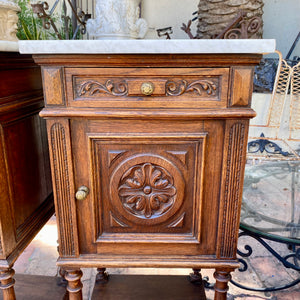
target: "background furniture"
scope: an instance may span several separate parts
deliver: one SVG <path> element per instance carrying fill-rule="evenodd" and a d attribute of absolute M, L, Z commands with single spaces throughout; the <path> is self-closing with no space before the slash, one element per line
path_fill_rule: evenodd
<path fill-rule="evenodd" d="M 294 61 L 287 61 L 282 58 L 282 54 L 278 51 L 276 51 L 279 57 L 278 65 L 274 85 L 270 102 L 268 101 L 269 95 L 265 94 L 257 103 L 260 107 L 256 108 L 260 118 L 253 119 L 253 124 L 250 124 L 249 139 L 254 140 L 249 143 L 248 148 L 249 156 L 260 159 L 264 154 L 267 159 L 272 159 L 273 153 L 276 161 L 278 154 L 282 154 L 286 160 L 294 159 L 294 156 L 299 159 L 299 153 L 296 151 L 299 150 L 300 134 L 300 62 Z"/>
<path fill-rule="evenodd" d="M 0 217 L 0 287 L 3 291 L 3 300 L 15 300 L 13 272 L 12 267 L 15 261 L 29 243 L 54 212 L 53 196 L 52 191 L 48 149 L 45 122 L 39 117 L 39 113 L 43 106 L 43 99 L 40 69 L 32 60 L 31 56 L 10 52 L 0 52 L 0 132 L 1 141 L 0 152 L 0 180 L 1 184 Z"/>
<path fill-rule="evenodd" d="M 200 41 L 69 41 L 66 45 L 59 42 L 20 42 L 20 50 L 27 53 L 39 53 L 33 57 L 42 69 L 46 108 L 40 113 L 47 120 L 47 124 L 55 202 L 59 233 L 59 264 L 65 271 L 70 299 L 81 299 L 81 267 L 98 267 L 98 281 L 105 280 L 105 267 L 169 267 L 216 268 L 215 299 L 225 299 L 231 272 L 237 267 L 236 251 L 249 119 L 256 114 L 250 107 L 253 68 L 261 59 L 260 51 L 274 51 L 274 42 L 238 41 Z"/>
<path fill-rule="evenodd" d="M 239 270 L 243 272 L 247 271 L 249 266 L 256 261 L 258 250 L 261 245 L 264 252 L 272 254 L 286 269 L 300 271 L 299 264 L 299 247 L 300 243 L 299 228 L 300 217 L 299 212 L 299 179 L 300 151 L 299 147 L 300 135 L 300 63 L 295 60 L 284 60 L 280 52 L 276 51 L 279 56 L 279 60 L 270 105 L 262 109 L 257 109 L 262 117 L 267 110 L 266 122 L 257 121 L 255 125 L 250 125 L 249 135 L 251 140 L 248 145 L 248 152 L 247 157 L 249 163 L 246 167 L 244 192 L 241 215 L 240 234 L 240 240 L 247 244 L 237 250 L 242 264 Z M 291 277 L 293 278 L 276 284 L 268 282 L 262 287 L 256 287 L 252 284 L 241 284 L 236 281 L 232 281 L 236 286 L 253 291 L 276 291 L 291 287 L 300 282 L 299 276 Z M 288 246 L 280 248 L 280 243 Z M 267 100 L 267 96 L 261 99 Z M 268 101 L 260 101 L 267 104 Z"/>

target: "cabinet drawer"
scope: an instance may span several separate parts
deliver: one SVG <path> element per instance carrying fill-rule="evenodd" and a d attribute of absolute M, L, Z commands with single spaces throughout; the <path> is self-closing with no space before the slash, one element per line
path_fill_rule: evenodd
<path fill-rule="evenodd" d="M 227 107 L 228 81 L 229 68 L 217 68 L 213 69 L 207 68 L 115 68 L 66 68 L 65 70 L 68 106 L 75 107 L 130 108 L 209 108 L 213 107 L 220 108 Z"/>

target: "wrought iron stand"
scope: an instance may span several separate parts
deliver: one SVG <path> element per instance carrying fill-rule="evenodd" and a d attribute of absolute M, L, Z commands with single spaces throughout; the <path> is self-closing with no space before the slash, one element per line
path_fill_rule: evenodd
<path fill-rule="evenodd" d="M 255 187 L 259 181 L 271 177 L 277 179 L 276 184 L 281 182 L 289 175 L 290 191 L 290 210 L 287 210 L 288 216 L 288 222 L 280 217 L 271 215 L 266 215 L 266 210 L 256 209 L 249 197 L 248 202 L 244 199 L 242 206 L 242 210 L 239 239 L 243 237 L 249 237 L 255 240 L 278 260 L 285 268 L 292 269 L 296 271 L 300 271 L 300 241 L 299 237 L 300 227 L 300 221 L 296 215 L 297 209 L 297 199 L 299 196 L 298 183 L 300 168 L 300 163 L 298 160 L 292 161 L 281 161 L 269 162 L 251 170 L 246 178 L 244 187 L 248 188 L 254 185 Z M 300 277 L 287 284 L 279 286 L 257 288 L 244 285 L 232 280 L 231 283 L 240 288 L 252 291 L 267 292 L 283 290 L 294 286 L 300 282 Z M 243 250 L 238 249 L 239 260 L 241 264 L 239 271 L 244 272 L 248 270 L 248 264 L 247 260 L 253 253 L 253 249 L 249 244 L 245 244 Z M 269 241 L 287 245 L 287 247 L 291 252 L 284 256 L 274 249 Z M 268 208 L 275 203 L 273 194 L 265 194 L 270 201 Z M 248 196 L 252 196 L 254 192 L 249 191 Z M 281 202 L 281 198 L 276 199 L 277 202 Z M 262 184 L 267 185 L 266 181 Z M 283 207 L 278 207 L 279 210 Z"/>
<path fill-rule="evenodd" d="M 248 236 L 256 240 L 275 257 L 285 266 L 283 267 L 294 269 L 292 270 L 300 271 L 299 260 L 300 262 L 300 248 L 296 249 L 296 247 L 300 245 L 300 241 L 284 240 L 276 239 L 272 237 L 265 234 L 261 234 L 258 230 L 253 230 L 255 229 L 248 230 L 245 226 L 241 225 L 240 227 L 241 231 L 238 237 Z M 239 283 L 231 279 L 231 283 L 240 288 L 247 290 L 253 291 L 266 292 L 277 291 L 289 288 L 296 285 L 300 282 L 300 276 L 299 278 L 287 284 L 277 287 L 256 288 L 247 286 Z M 239 271 L 243 272 L 247 271 L 248 267 L 247 261 L 244 259 L 250 257 L 253 252 L 252 246 L 246 245 L 244 247 L 245 251 L 238 250 L 238 254 L 243 258 L 239 258 L 239 260 L 242 265 Z M 288 248 L 292 249 L 294 252 L 285 256 L 282 256 L 269 245 L 265 240 L 271 240 L 280 243 L 286 244 Z"/>

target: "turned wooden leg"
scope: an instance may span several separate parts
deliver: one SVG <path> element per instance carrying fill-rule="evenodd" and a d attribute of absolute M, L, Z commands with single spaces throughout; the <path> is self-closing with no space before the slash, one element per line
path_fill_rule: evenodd
<path fill-rule="evenodd" d="M 109 275 L 106 271 L 106 268 L 97 268 L 97 272 L 98 272 L 96 276 L 96 283 L 102 283 L 100 284 L 107 283 L 109 279 Z"/>
<path fill-rule="evenodd" d="M 216 279 L 216 283 L 214 289 L 215 289 L 215 293 L 214 300 L 225 300 L 227 299 L 228 283 L 229 282 L 231 278 L 230 271 L 224 270 L 219 270 L 217 269 L 214 274 L 214 278 Z"/>
<path fill-rule="evenodd" d="M 191 283 L 200 284 L 202 283 L 202 277 L 201 272 L 200 274 L 201 269 L 193 269 L 193 273 L 190 273 L 189 279 Z"/>
<path fill-rule="evenodd" d="M 69 291 L 69 300 L 82 300 L 82 284 L 80 278 L 81 280 L 82 275 L 82 271 L 79 269 L 66 269 L 65 272 L 65 276 L 64 276 L 68 283 L 67 288 L 68 293 Z"/>
<path fill-rule="evenodd" d="M 9 269 L 0 269 L 0 289 L 2 289 L 3 293 L 3 300 L 16 300 L 14 288 L 15 281 L 13 278 L 15 271 L 11 268 L 7 268 Z"/>
<path fill-rule="evenodd" d="M 59 272 L 60 278 L 58 275 L 57 280 L 57 285 L 60 286 L 65 286 L 65 287 L 67 286 L 67 282 L 65 278 L 66 271 L 62 268 L 59 268 Z"/>

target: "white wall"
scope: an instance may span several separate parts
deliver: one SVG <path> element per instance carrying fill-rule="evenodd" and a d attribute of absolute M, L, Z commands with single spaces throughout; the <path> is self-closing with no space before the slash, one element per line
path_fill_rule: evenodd
<path fill-rule="evenodd" d="M 192 19 L 192 13 L 197 10 L 199 0 L 142 0 L 142 17 L 146 19 L 150 28 L 146 36 L 147 39 L 153 39 L 158 38 L 156 31 L 158 29 L 168 27 L 173 27 L 173 33 L 171 36 L 172 39 L 184 39 L 188 38 L 187 34 L 183 31 L 180 28 L 183 23 L 187 24 L 188 20 Z M 196 32 L 196 25 L 197 21 L 195 21 L 192 28 L 192 32 L 195 36 Z"/>
<path fill-rule="evenodd" d="M 264 38 L 275 38 L 277 41 L 277 49 L 282 52 L 284 57 L 285 57 L 300 30 L 300 0 L 265 0 L 264 13 Z M 199 0 L 143 0 L 142 15 L 148 22 L 150 29 L 146 37 L 147 38 L 157 38 L 156 29 L 172 26 L 174 33 L 171 37 L 172 39 L 179 38 L 189 38 L 180 28 L 182 23 L 187 23 L 188 20 L 192 18 L 192 13 L 197 10 Z M 293 53 L 291 58 L 296 55 L 300 57 L 300 40 Z M 193 23 L 192 34 L 196 35 L 196 29 L 197 21 Z"/>
<path fill-rule="evenodd" d="M 277 50 L 282 52 L 284 59 L 292 45 L 300 30 L 300 0 L 265 0 L 264 13 L 263 17 L 264 21 L 264 38 L 276 38 Z M 292 59 L 294 55 L 300 56 L 300 39 L 297 46 L 291 56 Z"/>
<path fill-rule="evenodd" d="M 300 0 L 265 0 L 263 19 L 264 21 L 264 38 L 275 38 L 277 43 L 277 49 L 283 53 L 283 57 L 285 57 L 300 30 Z M 174 33 L 171 35 L 172 39 L 185 39 L 189 37 L 180 28 L 183 23 L 187 23 L 192 17 L 192 12 L 197 11 L 197 7 L 200 0 L 142 0 L 142 17 L 146 19 L 150 28 L 146 36 L 147 39 L 154 38 L 158 38 L 156 31 L 156 29 L 172 26 Z M 300 41 L 292 54 L 291 58 L 296 55 L 300 57 Z M 196 35 L 196 29 L 197 21 L 193 22 L 192 33 Z M 91 12 L 93 0 L 88 0 L 89 4 L 89 12 Z M 86 7 L 82 8 L 86 11 Z M 55 0 L 49 0 L 50 2 Z"/>

